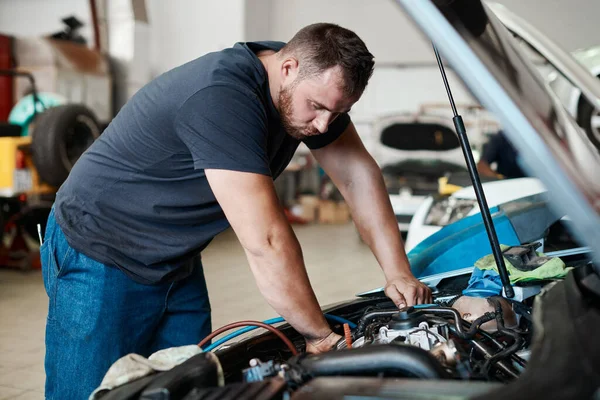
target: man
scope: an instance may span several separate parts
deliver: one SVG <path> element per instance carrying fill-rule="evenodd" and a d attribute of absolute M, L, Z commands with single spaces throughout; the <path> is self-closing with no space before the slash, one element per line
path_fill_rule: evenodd
<path fill-rule="evenodd" d="M 84 398 L 96 387 L 113 361 L 130 352 L 147 355 L 159 349 L 196 343 L 210 332 L 210 307 L 199 254 L 215 236 L 231 225 L 244 248 L 259 289 L 271 306 L 306 338 L 308 352 L 326 352 L 341 338 L 327 324 L 308 280 L 299 243 L 285 217 L 274 190 L 273 180 L 283 171 L 300 142 L 305 142 L 347 200 L 362 236 L 374 252 L 386 278 L 386 293 L 398 307 L 431 301 L 429 289 L 413 277 L 378 166 L 364 148 L 347 113 L 362 94 L 373 71 L 373 57 L 355 33 L 332 24 L 315 24 L 300 30 L 289 43 L 238 43 L 232 48 L 204 56 L 168 72 L 146 85 L 126 104 L 100 138 L 84 153 L 59 191 L 41 251 L 45 282 L 50 301 L 46 342 L 46 396 L 54 399 Z"/>
<path fill-rule="evenodd" d="M 484 146 L 481 158 L 477 165 L 478 170 L 481 175 L 489 177 L 508 178 L 508 179 L 525 177 L 526 175 L 517 163 L 517 151 L 507 139 L 501 131 L 491 137 Z M 496 162 L 495 170 L 490 166 Z"/>

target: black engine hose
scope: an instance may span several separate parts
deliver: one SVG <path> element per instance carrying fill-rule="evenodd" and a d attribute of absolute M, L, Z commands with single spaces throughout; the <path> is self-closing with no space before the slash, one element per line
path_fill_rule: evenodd
<path fill-rule="evenodd" d="M 359 337 L 363 335 L 366 327 L 367 323 L 376 318 L 388 317 L 390 318 L 399 312 L 398 308 L 393 310 L 379 311 L 373 311 L 363 315 L 360 319 L 357 325 L 354 336 Z"/>
<path fill-rule="evenodd" d="M 475 335 L 479 326 L 486 322 L 493 320 L 495 317 L 494 313 L 486 313 L 482 316 L 473 322 L 472 327 L 465 332 L 462 327 L 461 323 L 462 319 L 459 312 L 455 309 L 450 307 L 432 307 L 428 308 L 420 308 L 418 311 L 435 315 L 446 315 L 450 314 L 454 320 L 454 324 L 456 328 L 456 335 L 465 340 L 472 339 Z M 367 313 L 360 318 L 355 333 L 355 337 L 359 337 L 363 335 L 368 322 L 376 318 L 391 317 L 399 312 L 398 310 L 387 310 L 385 311 L 375 311 Z"/>
<path fill-rule="evenodd" d="M 364 332 L 364 345 L 372 344 L 374 340 L 374 338 L 375 332 L 379 330 L 384 324 L 385 323 L 379 323 L 375 322 L 368 325 L 367 326 Z"/>
<path fill-rule="evenodd" d="M 495 345 L 499 350 L 503 350 L 507 348 L 505 346 L 488 333 L 486 331 L 479 329 L 478 333 L 487 339 Z M 515 362 L 521 366 L 521 367 L 525 368 L 527 365 L 526 361 L 521 357 L 516 354 L 512 354 L 511 356 L 511 360 Z M 466 321 L 463 323 L 468 324 Z"/>
<path fill-rule="evenodd" d="M 462 325 L 463 320 L 459 313 L 456 309 L 448 307 L 437 307 L 433 308 L 424 308 L 420 309 L 421 312 L 430 313 L 436 315 L 451 314 L 454 321 L 455 335 L 464 340 L 469 340 L 474 338 L 477 333 L 480 326 L 485 323 L 497 318 L 496 314 L 487 312 L 485 314 L 478 318 L 471 324 L 470 328 L 465 331 Z"/>
<path fill-rule="evenodd" d="M 376 345 L 354 349 L 337 351 L 316 355 L 300 356 L 294 361 L 290 361 L 290 366 L 296 365 L 301 369 L 302 375 L 310 377 L 329 376 L 377 376 L 383 373 L 387 376 L 400 377 L 413 377 L 425 379 L 435 379 L 450 378 L 450 376 L 436 359 L 428 352 L 418 347 L 394 344 Z"/>
<path fill-rule="evenodd" d="M 478 341 L 474 338 L 468 340 L 475 348 L 487 358 L 491 358 L 494 354 L 481 343 L 477 342 Z M 489 340 L 501 350 L 498 354 L 507 350 L 508 348 L 499 342 L 486 332 L 478 328 L 477 333 L 483 336 Z M 515 378 L 518 376 L 518 372 L 513 369 L 509 364 L 501 363 L 501 369 L 510 376 Z M 515 354 L 510 354 L 511 360 L 523 367 L 526 367 L 526 363 L 522 358 Z M 430 318 L 430 322 L 441 323 L 447 322 L 447 320 L 437 317 Z M 450 328 L 453 335 L 459 336 L 455 326 L 451 324 Z M 468 322 L 463 320 L 463 324 L 467 325 L 467 330 L 469 330 L 473 327 Z M 496 363 L 501 362 L 501 360 L 497 360 Z"/>
<path fill-rule="evenodd" d="M 493 298 L 488 298 L 488 302 L 495 307 L 496 320 L 498 327 L 498 332 L 514 338 L 514 343 L 510 346 L 500 351 L 486 361 L 483 366 L 483 370 L 486 375 L 489 375 L 491 369 L 498 361 L 506 359 L 516 353 L 522 346 L 524 341 L 520 334 L 512 330 L 505 328 L 501 303 L 492 297 Z"/>

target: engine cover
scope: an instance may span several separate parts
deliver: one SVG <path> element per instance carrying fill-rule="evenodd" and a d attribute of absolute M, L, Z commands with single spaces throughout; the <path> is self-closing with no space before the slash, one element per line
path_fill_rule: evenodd
<path fill-rule="evenodd" d="M 421 348 L 425 350 L 430 350 L 435 346 L 441 343 L 445 343 L 449 338 L 449 332 L 446 324 L 439 324 L 429 322 L 426 314 L 412 308 L 408 308 L 400 311 L 392 316 L 391 320 L 380 328 L 373 336 L 371 344 L 383 344 L 394 343 L 410 345 Z M 365 337 L 360 337 L 355 340 L 352 347 L 363 347 L 366 341 Z M 338 345 L 338 348 L 344 348 L 346 343 L 342 342 Z"/>
<path fill-rule="evenodd" d="M 395 342 L 407 344 L 419 347 L 425 350 L 431 350 L 437 343 L 443 343 L 447 341 L 447 330 L 445 326 L 435 325 L 431 325 L 427 322 L 422 322 L 415 328 L 404 330 L 391 329 L 385 326 L 381 327 L 374 342 L 385 344 Z"/>

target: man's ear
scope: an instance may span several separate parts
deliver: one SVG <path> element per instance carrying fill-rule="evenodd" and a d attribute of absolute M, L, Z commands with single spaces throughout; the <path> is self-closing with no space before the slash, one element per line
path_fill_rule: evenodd
<path fill-rule="evenodd" d="M 281 81 L 284 87 L 293 82 L 297 78 L 299 71 L 299 64 L 298 60 L 294 57 L 288 57 L 282 62 L 281 67 Z"/>

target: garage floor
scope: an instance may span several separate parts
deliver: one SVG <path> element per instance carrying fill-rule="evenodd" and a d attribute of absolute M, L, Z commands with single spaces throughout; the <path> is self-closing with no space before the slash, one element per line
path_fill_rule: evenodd
<path fill-rule="evenodd" d="M 43 399 L 44 375 L 43 365 L 45 320 L 47 312 L 47 298 L 39 271 L 27 273 L 0 269 L 0 400 L 9 399 L 29 400 Z M 360 241 L 353 224 L 339 225 L 320 225 L 294 226 L 303 249 L 311 281 L 321 304 L 325 305 L 350 298 L 357 292 L 380 286 L 383 282 L 383 276 L 367 246 Z M 233 232 L 227 231 L 215 239 L 203 255 L 204 266 L 213 310 L 213 327 L 217 328 L 227 323 L 244 319 L 264 320 L 275 316 L 256 288 L 243 251 Z"/>

